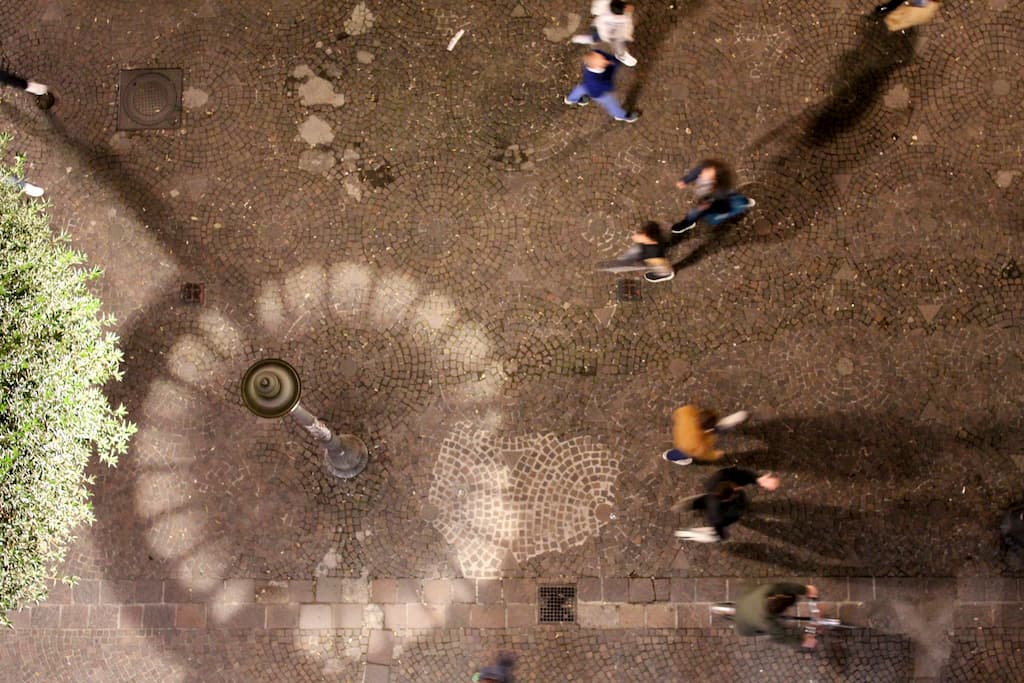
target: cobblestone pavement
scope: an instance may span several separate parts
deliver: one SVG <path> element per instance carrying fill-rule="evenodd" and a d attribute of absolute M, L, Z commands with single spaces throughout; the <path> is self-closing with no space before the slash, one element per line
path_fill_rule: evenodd
<path fill-rule="evenodd" d="M 521 680 L 880 680 L 1006 681 L 1024 677 L 1020 576 L 1001 556 L 996 529 L 1000 511 L 1022 495 L 1024 456 L 1022 224 L 1024 2 L 1013 0 L 946 2 L 935 23 L 893 35 L 868 18 L 870 0 L 639 1 L 635 69 L 623 69 L 621 91 L 643 114 L 634 125 L 616 124 L 595 107 L 568 108 L 560 100 L 577 79 L 580 49 L 566 41 L 589 21 L 584 0 L 262 2 L 179 0 L 158 3 L 0 2 L 3 66 L 52 85 L 58 103 L 44 115 L 22 93 L 4 91 L 0 119 L 51 203 L 52 222 L 106 272 L 97 290 L 117 320 L 126 356 L 124 382 L 108 389 L 140 425 L 131 451 L 115 470 L 95 469 L 96 525 L 81 530 L 63 569 L 82 578 L 74 590 L 56 586 L 48 603 L 13 616 L 19 629 L 0 637 L 4 681 L 463 681 L 499 646 L 521 651 Z M 755 494 L 753 509 L 726 545 L 681 547 L 668 532 L 692 520 L 683 503 L 710 471 L 664 463 L 672 408 L 686 401 L 754 412 L 751 422 L 727 440 L 727 462 L 781 473 L 781 490 Z M 641 220 L 675 221 L 688 201 L 672 184 L 689 163 L 708 154 L 729 159 L 757 207 L 738 224 L 699 232 L 672 249 L 676 279 L 659 285 L 593 271 L 593 264 L 617 254 Z M 707 605 L 769 576 L 813 579 L 856 632 L 831 637 L 810 657 L 739 639 L 708 619 Z M 276 355 L 296 365 L 303 379 L 303 404 L 333 427 L 360 435 L 372 451 L 368 469 L 351 482 L 328 478 L 320 454 L 296 423 L 253 418 L 239 400 L 239 379 L 252 361 Z M 163 130 L 118 130 L 119 72 L 146 67 L 182 69 L 181 126 Z M 538 584 L 576 584 L 578 625 L 537 625 Z M 202 304 L 183 301 L 185 283 L 203 284 Z"/>

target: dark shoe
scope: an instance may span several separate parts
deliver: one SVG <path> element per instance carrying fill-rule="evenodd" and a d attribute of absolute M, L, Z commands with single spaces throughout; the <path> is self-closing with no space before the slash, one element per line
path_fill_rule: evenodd
<path fill-rule="evenodd" d="M 696 221 L 691 221 L 689 222 L 683 221 L 673 225 L 670 232 L 674 235 L 682 235 L 692 230 L 696 227 Z"/>
<path fill-rule="evenodd" d="M 649 282 L 654 283 L 667 281 L 673 279 L 675 275 L 674 270 L 667 273 L 660 273 L 648 272 L 644 274 L 644 279 Z"/>

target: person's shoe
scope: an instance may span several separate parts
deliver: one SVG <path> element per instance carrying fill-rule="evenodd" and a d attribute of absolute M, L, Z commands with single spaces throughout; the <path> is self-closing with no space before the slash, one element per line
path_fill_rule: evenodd
<path fill-rule="evenodd" d="M 746 209 L 748 210 L 756 206 L 756 202 L 753 198 L 746 197 Z"/>
<path fill-rule="evenodd" d="M 621 55 L 616 55 L 616 59 L 620 62 L 627 67 L 632 67 L 636 65 L 638 60 L 629 53 L 624 51 Z"/>
<path fill-rule="evenodd" d="M 28 92 L 35 95 L 43 95 L 47 94 L 48 90 L 47 86 L 43 84 L 31 81 L 29 81 L 25 89 L 27 93 Z"/>
<path fill-rule="evenodd" d="M 748 420 L 750 415 L 749 412 L 741 410 L 720 419 L 715 425 L 716 429 L 732 429 L 742 424 Z"/>
<path fill-rule="evenodd" d="M 644 279 L 648 282 L 654 283 L 668 281 L 673 279 L 676 273 L 672 271 L 667 273 L 662 273 L 648 272 L 644 274 Z"/>
<path fill-rule="evenodd" d="M 21 188 L 24 193 L 29 196 L 34 197 L 41 197 L 44 193 L 44 189 L 40 187 L 25 181 Z"/>
<path fill-rule="evenodd" d="M 637 121 L 640 116 L 638 112 L 627 112 L 625 117 L 615 117 L 615 120 L 628 123 L 633 123 Z"/>
<path fill-rule="evenodd" d="M 717 535 L 712 527 L 700 527 L 688 529 L 678 529 L 673 532 L 673 536 L 682 540 L 706 543 L 711 543 L 719 541 Z"/>
<path fill-rule="evenodd" d="M 578 101 L 570 101 L 567 95 L 564 99 L 564 103 L 571 106 L 585 106 L 590 103 L 591 98 L 587 95 L 583 95 Z"/>
<path fill-rule="evenodd" d="M 570 43 L 577 44 L 593 44 L 596 42 L 592 36 L 588 34 L 575 34 L 570 39 Z"/>
<path fill-rule="evenodd" d="M 676 449 L 672 449 L 665 451 L 662 455 L 663 459 L 674 464 L 684 466 L 689 465 L 693 462 L 692 458 L 686 456 Z"/>
<path fill-rule="evenodd" d="M 696 221 L 684 222 L 675 223 L 671 228 L 671 233 L 674 235 L 682 235 L 693 230 L 696 226 Z"/>

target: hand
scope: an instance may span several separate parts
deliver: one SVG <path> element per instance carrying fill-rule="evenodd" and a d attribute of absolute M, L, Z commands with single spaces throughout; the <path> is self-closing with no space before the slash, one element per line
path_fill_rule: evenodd
<path fill-rule="evenodd" d="M 676 182 L 676 187 L 679 189 L 683 189 L 687 186 L 686 182 L 680 180 Z"/>
<path fill-rule="evenodd" d="M 811 599 L 816 600 L 819 598 L 819 593 L 817 588 L 813 585 L 807 585 L 806 587 L 807 591 L 806 596 Z"/>
<path fill-rule="evenodd" d="M 802 647 L 806 649 L 816 649 L 816 634 L 805 634 L 802 643 Z"/>
<path fill-rule="evenodd" d="M 757 484 L 762 488 L 769 491 L 772 491 L 777 489 L 780 483 L 779 477 L 771 473 L 768 473 L 757 478 Z"/>

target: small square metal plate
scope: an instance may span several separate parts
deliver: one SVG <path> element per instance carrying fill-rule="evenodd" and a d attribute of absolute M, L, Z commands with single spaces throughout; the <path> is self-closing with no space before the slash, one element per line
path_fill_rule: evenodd
<path fill-rule="evenodd" d="M 617 282 L 616 297 L 619 302 L 628 302 L 639 301 L 641 298 L 641 286 L 639 281 L 634 279 L 622 279 Z"/>
<path fill-rule="evenodd" d="M 140 69 L 138 70 L 122 70 L 119 75 L 118 90 L 118 107 L 117 130 L 172 129 L 180 127 L 182 106 L 182 86 L 183 78 L 181 69 Z"/>
<path fill-rule="evenodd" d="M 197 305 L 203 305 L 205 297 L 205 288 L 203 284 L 199 283 L 185 283 L 181 289 L 181 298 L 183 303 Z"/>

